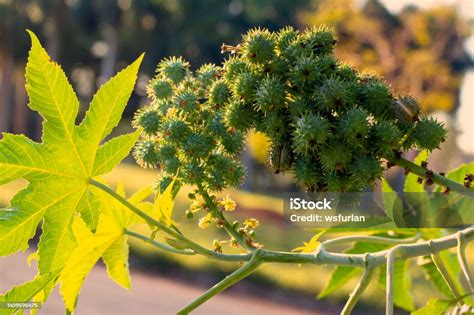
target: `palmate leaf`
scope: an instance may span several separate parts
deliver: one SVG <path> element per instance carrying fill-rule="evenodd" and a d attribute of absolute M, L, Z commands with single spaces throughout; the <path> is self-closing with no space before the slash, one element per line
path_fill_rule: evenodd
<path fill-rule="evenodd" d="M 115 138 L 103 144 L 104 140 L 118 123 L 135 83 L 142 56 L 100 88 L 95 96 L 83 121 L 79 126 L 75 125 L 79 102 L 61 67 L 52 61 L 34 34 L 29 32 L 32 44 L 26 69 L 26 87 L 29 97 L 29 107 L 39 113 L 43 118 L 42 143 L 37 143 L 22 135 L 3 134 L 0 144 L 0 185 L 21 178 L 29 180 L 29 186 L 17 194 L 12 200 L 8 208 L 0 210 L 0 256 L 5 256 L 27 248 L 29 239 L 33 236 L 39 223 L 43 220 L 42 231 L 38 252 L 39 280 L 64 267 L 76 245 L 77 241 L 71 229 L 74 213 L 80 213 L 90 230 L 96 230 L 99 216 L 100 192 L 92 190 L 88 180 L 112 170 L 128 154 L 138 137 L 138 132 Z"/>
<path fill-rule="evenodd" d="M 128 267 L 128 245 L 127 238 L 124 234 L 123 230 L 141 221 L 138 217 L 119 202 L 107 195 L 103 195 L 101 199 L 101 212 L 95 234 L 90 231 L 81 217 L 76 216 L 72 225 L 72 229 L 77 242 L 77 246 L 73 251 L 70 258 L 61 273 L 60 279 L 61 285 L 60 291 L 63 296 L 66 306 L 71 312 L 74 311 L 76 301 L 83 283 L 87 275 L 101 257 L 105 263 L 109 277 L 126 289 L 130 289 L 130 279 Z M 139 208 L 142 200 L 151 194 L 151 187 L 145 187 L 127 200 Z M 125 193 L 122 184 L 118 184 L 117 193 L 125 198 Z"/>

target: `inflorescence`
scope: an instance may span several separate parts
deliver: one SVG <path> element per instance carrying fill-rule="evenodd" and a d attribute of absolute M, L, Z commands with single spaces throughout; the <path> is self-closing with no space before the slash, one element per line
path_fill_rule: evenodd
<path fill-rule="evenodd" d="M 434 150 L 444 139 L 447 131 L 440 122 L 422 115 L 417 101 L 409 96 L 396 96 L 385 81 L 378 75 L 358 71 L 348 64 L 338 61 L 332 54 L 337 41 L 332 31 L 325 27 L 314 27 L 301 32 L 287 26 L 275 33 L 259 28 L 250 30 L 236 46 L 222 45 L 222 51 L 231 53 L 221 66 L 206 64 L 193 73 L 189 68 L 189 64 L 181 58 L 165 58 L 158 66 L 156 77 L 151 80 L 148 89 L 152 103 L 138 112 L 133 124 L 142 130 L 142 137 L 135 149 L 135 158 L 143 167 L 159 167 L 164 173 L 160 186 L 167 185 L 175 175 L 179 182 L 193 185 L 198 184 L 211 191 L 218 191 L 226 187 L 238 185 L 243 179 L 244 169 L 238 158 L 244 143 L 244 134 L 252 128 L 267 135 L 271 141 L 268 163 L 274 172 L 292 172 L 297 182 L 310 191 L 361 191 L 383 175 L 383 160 L 392 160 L 402 150 L 413 149 Z"/>

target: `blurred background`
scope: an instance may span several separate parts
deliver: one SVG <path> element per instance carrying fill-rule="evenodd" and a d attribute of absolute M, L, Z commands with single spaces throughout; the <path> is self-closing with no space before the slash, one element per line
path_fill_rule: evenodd
<path fill-rule="evenodd" d="M 154 74 L 156 64 L 166 56 L 179 55 L 190 61 L 194 70 L 204 63 L 220 63 L 224 57 L 219 48 L 222 43 L 237 44 L 248 28 L 260 26 L 275 30 L 289 24 L 301 29 L 308 26 L 323 24 L 334 27 L 339 39 L 336 55 L 361 69 L 373 70 L 383 74 L 398 94 L 413 94 L 420 100 L 424 112 L 445 121 L 450 133 L 443 150 L 434 152 L 430 162 L 436 170 L 445 171 L 474 158 L 474 70 L 473 66 L 474 48 L 474 0 L 230 0 L 100 0 L 0 0 L 0 132 L 24 133 L 40 142 L 42 120 L 26 106 L 28 100 L 24 86 L 24 69 L 30 43 L 25 29 L 31 29 L 36 33 L 53 59 L 62 65 L 80 99 L 82 116 L 95 91 L 105 81 L 145 51 L 146 56 L 141 68 L 137 85 L 117 134 L 129 131 L 131 119 L 137 108 L 147 103 L 145 88 L 148 81 Z M 78 313 L 94 314 L 139 312 L 169 313 L 198 295 L 202 289 L 218 280 L 235 266 L 213 262 L 198 257 L 186 258 L 164 255 L 143 244 L 132 242 L 132 268 L 139 273 L 133 279 L 136 291 L 125 295 L 104 277 L 92 275 L 94 283 L 86 282 L 84 300 L 80 299 Z M 267 309 L 274 313 L 333 313 L 339 310 L 353 284 L 330 299 L 316 300 L 315 295 L 325 287 L 330 269 L 322 266 L 307 267 L 270 265 L 264 267 L 255 277 L 231 290 L 227 297 L 210 306 L 206 313 L 219 313 L 223 306 L 240 299 L 251 313 L 259 313 Z M 259 239 L 270 248 L 290 250 L 312 235 L 309 231 L 285 230 L 280 221 L 281 200 L 275 195 L 291 186 L 291 178 L 269 174 L 264 166 L 267 141 L 263 135 L 251 133 L 243 157 L 248 170 L 247 180 L 239 190 L 229 192 L 239 205 L 238 216 L 253 216 L 265 221 L 264 227 L 259 228 Z M 138 168 L 130 159 L 107 177 L 113 185 L 122 179 L 130 192 L 154 180 L 156 173 Z M 0 258 L 0 292 L 26 277 L 23 256 L 15 255 L 4 263 Z M 414 274 L 415 303 L 420 306 L 432 292 L 422 275 Z M 363 302 L 362 311 L 383 307 L 381 287 L 374 285 Z M 182 221 L 183 228 L 204 244 L 210 244 L 217 235 L 197 229 L 196 222 Z M 0 205 L 5 205 L 14 193 L 23 183 L 0 187 Z M 180 221 L 188 205 L 185 191 L 177 199 L 176 220 Z M 61 309 L 60 297 L 56 294 L 45 306 L 45 313 L 54 314 Z M 160 295 L 137 302 L 137 297 L 169 286 Z M 101 294 L 120 298 L 96 301 Z M 229 308 L 229 312 L 239 312 L 239 308 Z"/>

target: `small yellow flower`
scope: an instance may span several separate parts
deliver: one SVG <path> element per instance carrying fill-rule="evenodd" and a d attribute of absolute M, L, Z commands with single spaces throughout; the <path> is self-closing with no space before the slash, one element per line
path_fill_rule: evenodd
<path fill-rule="evenodd" d="M 227 196 L 226 198 L 222 199 L 219 203 L 224 209 L 226 211 L 234 211 L 236 207 L 236 205 L 235 201 L 234 201 Z"/>
<path fill-rule="evenodd" d="M 201 218 L 200 219 L 198 225 L 199 227 L 203 229 L 207 228 L 212 221 L 212 218 L 210 214 L 208 213 L 207 215 Z"/>
<path fill-rule="evenodd" d="M 244 221 L 244 225 L 249 228 L 254 229 L 258 227 L 259 225 L 259 221 L 257 219 L 253 218 L 249 218 Z"/>

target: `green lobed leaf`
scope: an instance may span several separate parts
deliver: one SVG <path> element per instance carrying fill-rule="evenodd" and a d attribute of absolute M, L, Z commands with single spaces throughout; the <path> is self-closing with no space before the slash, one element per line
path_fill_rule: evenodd
<path fill-rule="evenodd" d="M 447 176 L 447 178 L 451 179 L 457 182 L 463 182 L 466 174 L 474 174 L 474 162 L 472 163 L 466 164 L 462 164 L 462 165 L 455 169 L 450 171 L 446 176 Z"/>
<path fill-rule="evenodd" d="M 409 173 L 406 177 L 405 181 L 404 190 L 406 192 L 425 192 L 423 184 L 418 183 L 417 180 L 419 176 L 411 173 Z M 429 155 L 428 151 L 422 150 L 415 159 L 414 162 L 415 164 L 420 165 L 421 163 L 422 162 L 427 160 Z"/>
<path fill-rule="evenodd" d="M 45 276 L 68 265 L 78 242 L 71 229 L 74 213 L 79 213 L 87 223 L 89 229 L 94 230 L 98 225 L 99 220 L 98 204 L 103 208 L 109 206 L 100 204 L 100 194 L 89 186 L 89 179 L 110 171 L 127 155 L 138 137 L 138 133 L 133 133 L 112 139 L 100 146 L 101 142 L 117 124 L 136 80 L 138 68 L 143 56 L 112 79 L 110 83 L 103 86 L 97 93 L 81 126 L 75 126 L 79 103 L 61 67 L 51 60 L 35 35 L 29 31 L 32 43 L 26 70 L 26 86 L 30 101 L 29 106 L 43 117 L 43 143 L 37 143 L 21 135 L 4 134 L 0 142 L 0 185 L 22 177 L 29 181 L 29 186 L 14 197 L 7 209 L 0 209 L 0 256 L 4 256 L 27 248 L 29 239 L 33 236 L 39 223 L 44 220 L 38 251 L 39 261 L 39 276 Z M 55 281 L 36 294 L 35 299 L 45 300 L 54 287 Z M 77 264 L 82 263 L 75 253 Z M 84 260 L 86 266 L 91 260 Z"/>
<path fill-rule="evenodd" d="M 98 147 L 102 140 L 109 135 L 113 128 L 117 126 L 121 118 L 122 114 L 134 87 L 139 67 L 143 59 L 143 53 L 138 59 L 116 75 L 101 87 L 94 96 L 89 110 L 87 112 L 84 119 L 78 128 L 78 132 L 81 138 L 81 144 L 85 147 L 81 151 L 89 173 L 98 174 L 102 174 L 107 172 L 101 170 L 105 165 L 101 162 L 97 163 L 102 160 L 95 157 L 96 153 L 99 154 L 101 150 L 109 150 Z M 118 143 L 110 145 L 115 152 L 119 151 L 117 147 Z M 110 152 L 100 153 L 104 156 L 109 156 Z M 132 135 L 128 141 L 135 141 Z M 125 157 L 128 153 L 129 152 L 125 152 Z M 127 141 L 126 139 L 121 141 Z"/>
<path fill-rule="evenodd" d="M 38 275 L 32 280 L 24 283 L 13 288 L 0 296 L 0 302 L 19 302 L 19 303 L 32 301 L 36 295 L 42 291 L 45 287 L 56 279 L 59 275 L 60 269 L 55 271 L 44 275 Z M 0 315 L 12 314 L 17 310 L 13 308 L 9 309 L 5 308 L 0 308 Z"/>
<path fill-rule="evenodd" d="M 445 314 L 447 310 L 451 307 L 456 304 L 455 300 L 454 302 L 449 300 L 444 300 L 432 298 L 421 308 L 411 313 L 411 315 L 441 315 Z"/>
<path fill-rule="evenodd" d="M 426 262 L 422 264 L 422 268 L 427 278 L 434 286 L 437 290 L 445 296 L 449 298 L 454 298 L 454 296 L 441 275 L 432 261 L 430 257 L 426 257 L 427 262 Z"/>

